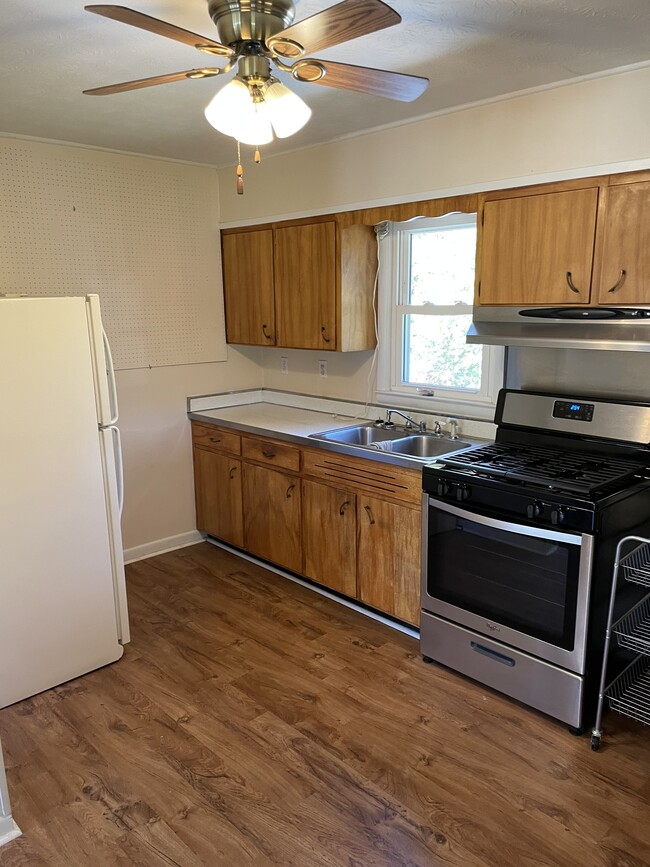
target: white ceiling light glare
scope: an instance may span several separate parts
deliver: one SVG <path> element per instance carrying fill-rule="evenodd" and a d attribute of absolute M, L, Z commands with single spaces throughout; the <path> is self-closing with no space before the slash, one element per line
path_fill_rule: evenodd
<path fill-rule="evenodd" d="M 264 92 L 264 99 L 269 117 L 275 133 L 279 138 L 285 138 L 294 134 L 304 127 L 311 117 L 311 110 L 305 102 L 277 79 L 272 79 L 270 83 Z"/>
<path fill-rule="evenodd" d="M 273 133 L 265 102 L 254 102 L 248 86 L 239 79 L 235 78 L 218 92 L 205 109 L 204 113 L 207 120 L 217 131 L 234 138 L 241 143 L 255 146 L 270 143 L 273 139 Z"/>

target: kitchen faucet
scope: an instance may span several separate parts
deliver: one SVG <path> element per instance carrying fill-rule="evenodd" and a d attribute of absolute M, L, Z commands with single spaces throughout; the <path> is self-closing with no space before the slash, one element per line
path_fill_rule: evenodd
<path fill-rule="evenodd" d="M 392 415 L 397 414 L 405 420 L 405 429 L 409 429 L 413 427 L 417 427 L 420 433 L 424 433 L 426 430 L 426 422 L 423 421 L 417 422 L 410 416 L 396 409 L 388 409 L 386 412 L 386 420 L 383 427 L 388 428 L 396 426 L 392 420 Z"/>

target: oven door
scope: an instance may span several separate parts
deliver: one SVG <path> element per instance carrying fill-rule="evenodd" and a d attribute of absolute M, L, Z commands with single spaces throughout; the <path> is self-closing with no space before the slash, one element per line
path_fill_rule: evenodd
<path fill-rule="evenodd" d="M 593 553 L 593 537 L 522 525 L 495 519 L 443 502 L 425 494 L 423 500 L 422 609 L 580 674 L 585 672 L 586 632 Z"/>

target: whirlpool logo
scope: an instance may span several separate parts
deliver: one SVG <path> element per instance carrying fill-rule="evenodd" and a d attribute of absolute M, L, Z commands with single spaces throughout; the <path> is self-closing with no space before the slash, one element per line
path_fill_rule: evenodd
<path fill-rule="evenodd" d="M 493 632 L 499 632 L 501 631 L 501 627 L 496 624 L 486 621 L 486 625 L 489 630 Z"/>

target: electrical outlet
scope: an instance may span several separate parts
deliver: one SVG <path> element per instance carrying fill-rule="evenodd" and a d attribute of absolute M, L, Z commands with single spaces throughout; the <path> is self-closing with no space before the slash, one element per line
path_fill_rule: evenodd
<path fill-rule="evenodd" d="M 318 365 L 319 377 L 327 377 L 327 360 L 319 360 Z"/>
<path fill-rule="evenodd" d="M 280 370 L 281 374 L 288 374 L 289 370 L 288 359 L 287 357 L 281 357 L 280 360 Z"/>

